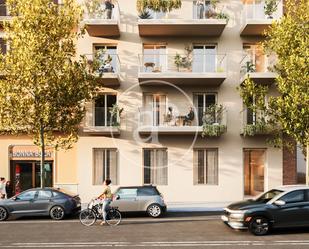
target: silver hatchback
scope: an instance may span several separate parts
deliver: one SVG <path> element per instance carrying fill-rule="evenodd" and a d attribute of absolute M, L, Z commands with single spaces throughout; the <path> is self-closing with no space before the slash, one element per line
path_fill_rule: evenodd
<path fill-rule="evenodd" d="M 149 216 L 155 218 L 159 217 L 166 212 L 167 207 L 162 196 L 158 190 L 155 186 L 134 186 L 130 187 L 121 187 L 116 190 L 114 195 L 115 197 L 114 201 L 110 205 L 116 207 L 122 212 L 147 212 Z"/>

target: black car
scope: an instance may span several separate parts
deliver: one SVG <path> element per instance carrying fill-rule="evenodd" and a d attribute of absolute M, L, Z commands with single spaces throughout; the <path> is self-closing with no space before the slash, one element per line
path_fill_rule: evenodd
<path fill-rule="evenodd" d="M 36 188 L 34 189 L 30 189 L 19 194 L 9 199 L 5 200 L 0 200 L 0 221 L 4 221 L 10 216 L 18 217 L 29 216 L 49 216 L 55 220 L 59 220 L 63 219 L 66 215 L 70 215 L 79 212 L 81 208 L 81 203 L 80 198 L 76 195 L 68 193 L 63 190 L 54 188 Z"/>
<path fill-rule="evenodd" d="M 224 209 L 224 215 L 222 216 L 222 220 L 231 227 L 235 229 L 247 229 L 255 235 L 265 235 L 273 228 L 299 227 L 304 226 L 309 226 L 309 186 L 283 186 L 269 191 L 260 195 L 255 199 L 251 199 L 239 202 L 233 203 Z"/>

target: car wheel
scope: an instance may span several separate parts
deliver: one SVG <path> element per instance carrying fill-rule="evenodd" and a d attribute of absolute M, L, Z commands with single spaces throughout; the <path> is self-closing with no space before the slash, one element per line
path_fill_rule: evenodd
<path fill-rule="evenodd" d="M 252 234 L 259 236 L 265 235 L 269 232 L 270 228 L 270 224 L 268 219 L 264 217 L 253 217 L 249 225 L 249 229 Z"/>
<path fill-rule="evenodd" d="M 156 204 L 151 204 L 147 209 L 147 211 L 148 215 L 154 218 L 158 218 L 157 217 L 161 216 L 162 212 L 162 207 L 161 209 L 160 205 Z"/>
<path fill-rule="evenodd" d="M 60 206 L 55 206 L 51 208 L 50 213 L 50 217 L 54 220 L 62 220 L 64 218 L 65 214 L 65 213 L 64 209 Z"/>
<path fill-rule="evenodd" d="M 8 217 L 8 212 L 4 207 L 0 207 L 0 221 L 5 221 Z"/>

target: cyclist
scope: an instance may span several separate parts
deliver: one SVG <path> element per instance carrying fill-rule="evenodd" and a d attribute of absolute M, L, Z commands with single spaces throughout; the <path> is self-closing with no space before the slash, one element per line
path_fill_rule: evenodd
<path fill-rule="evenodd" d="M 106 179 L 103 184 L 104 188 L 102 194 L 97 198 L 101 200 L 102 200 L 103 204 L 102 210 L 103 212 L 103 219 L 100 225 L 104 225 L 106 223 L 106 219 L 107 211 L 112 200 L 112 193 L 109 185 L 111 184 L 111 180 L 110 179 Z"/>

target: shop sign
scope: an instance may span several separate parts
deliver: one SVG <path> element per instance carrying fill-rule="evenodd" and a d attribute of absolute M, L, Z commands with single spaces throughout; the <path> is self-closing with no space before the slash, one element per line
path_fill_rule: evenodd
<path fill-rule="evenodd" d="M 35 146 L 12 146 L 10 147 L 9 156 L 11 160 L 20 160 L 22 159 L 25 160 L 41 159 L 41 152 L 39 148 Z M 50 160 L 53 159 L 53 149 L 49 147 L 45 149 L 45 158 L 46 160 Z"/>

